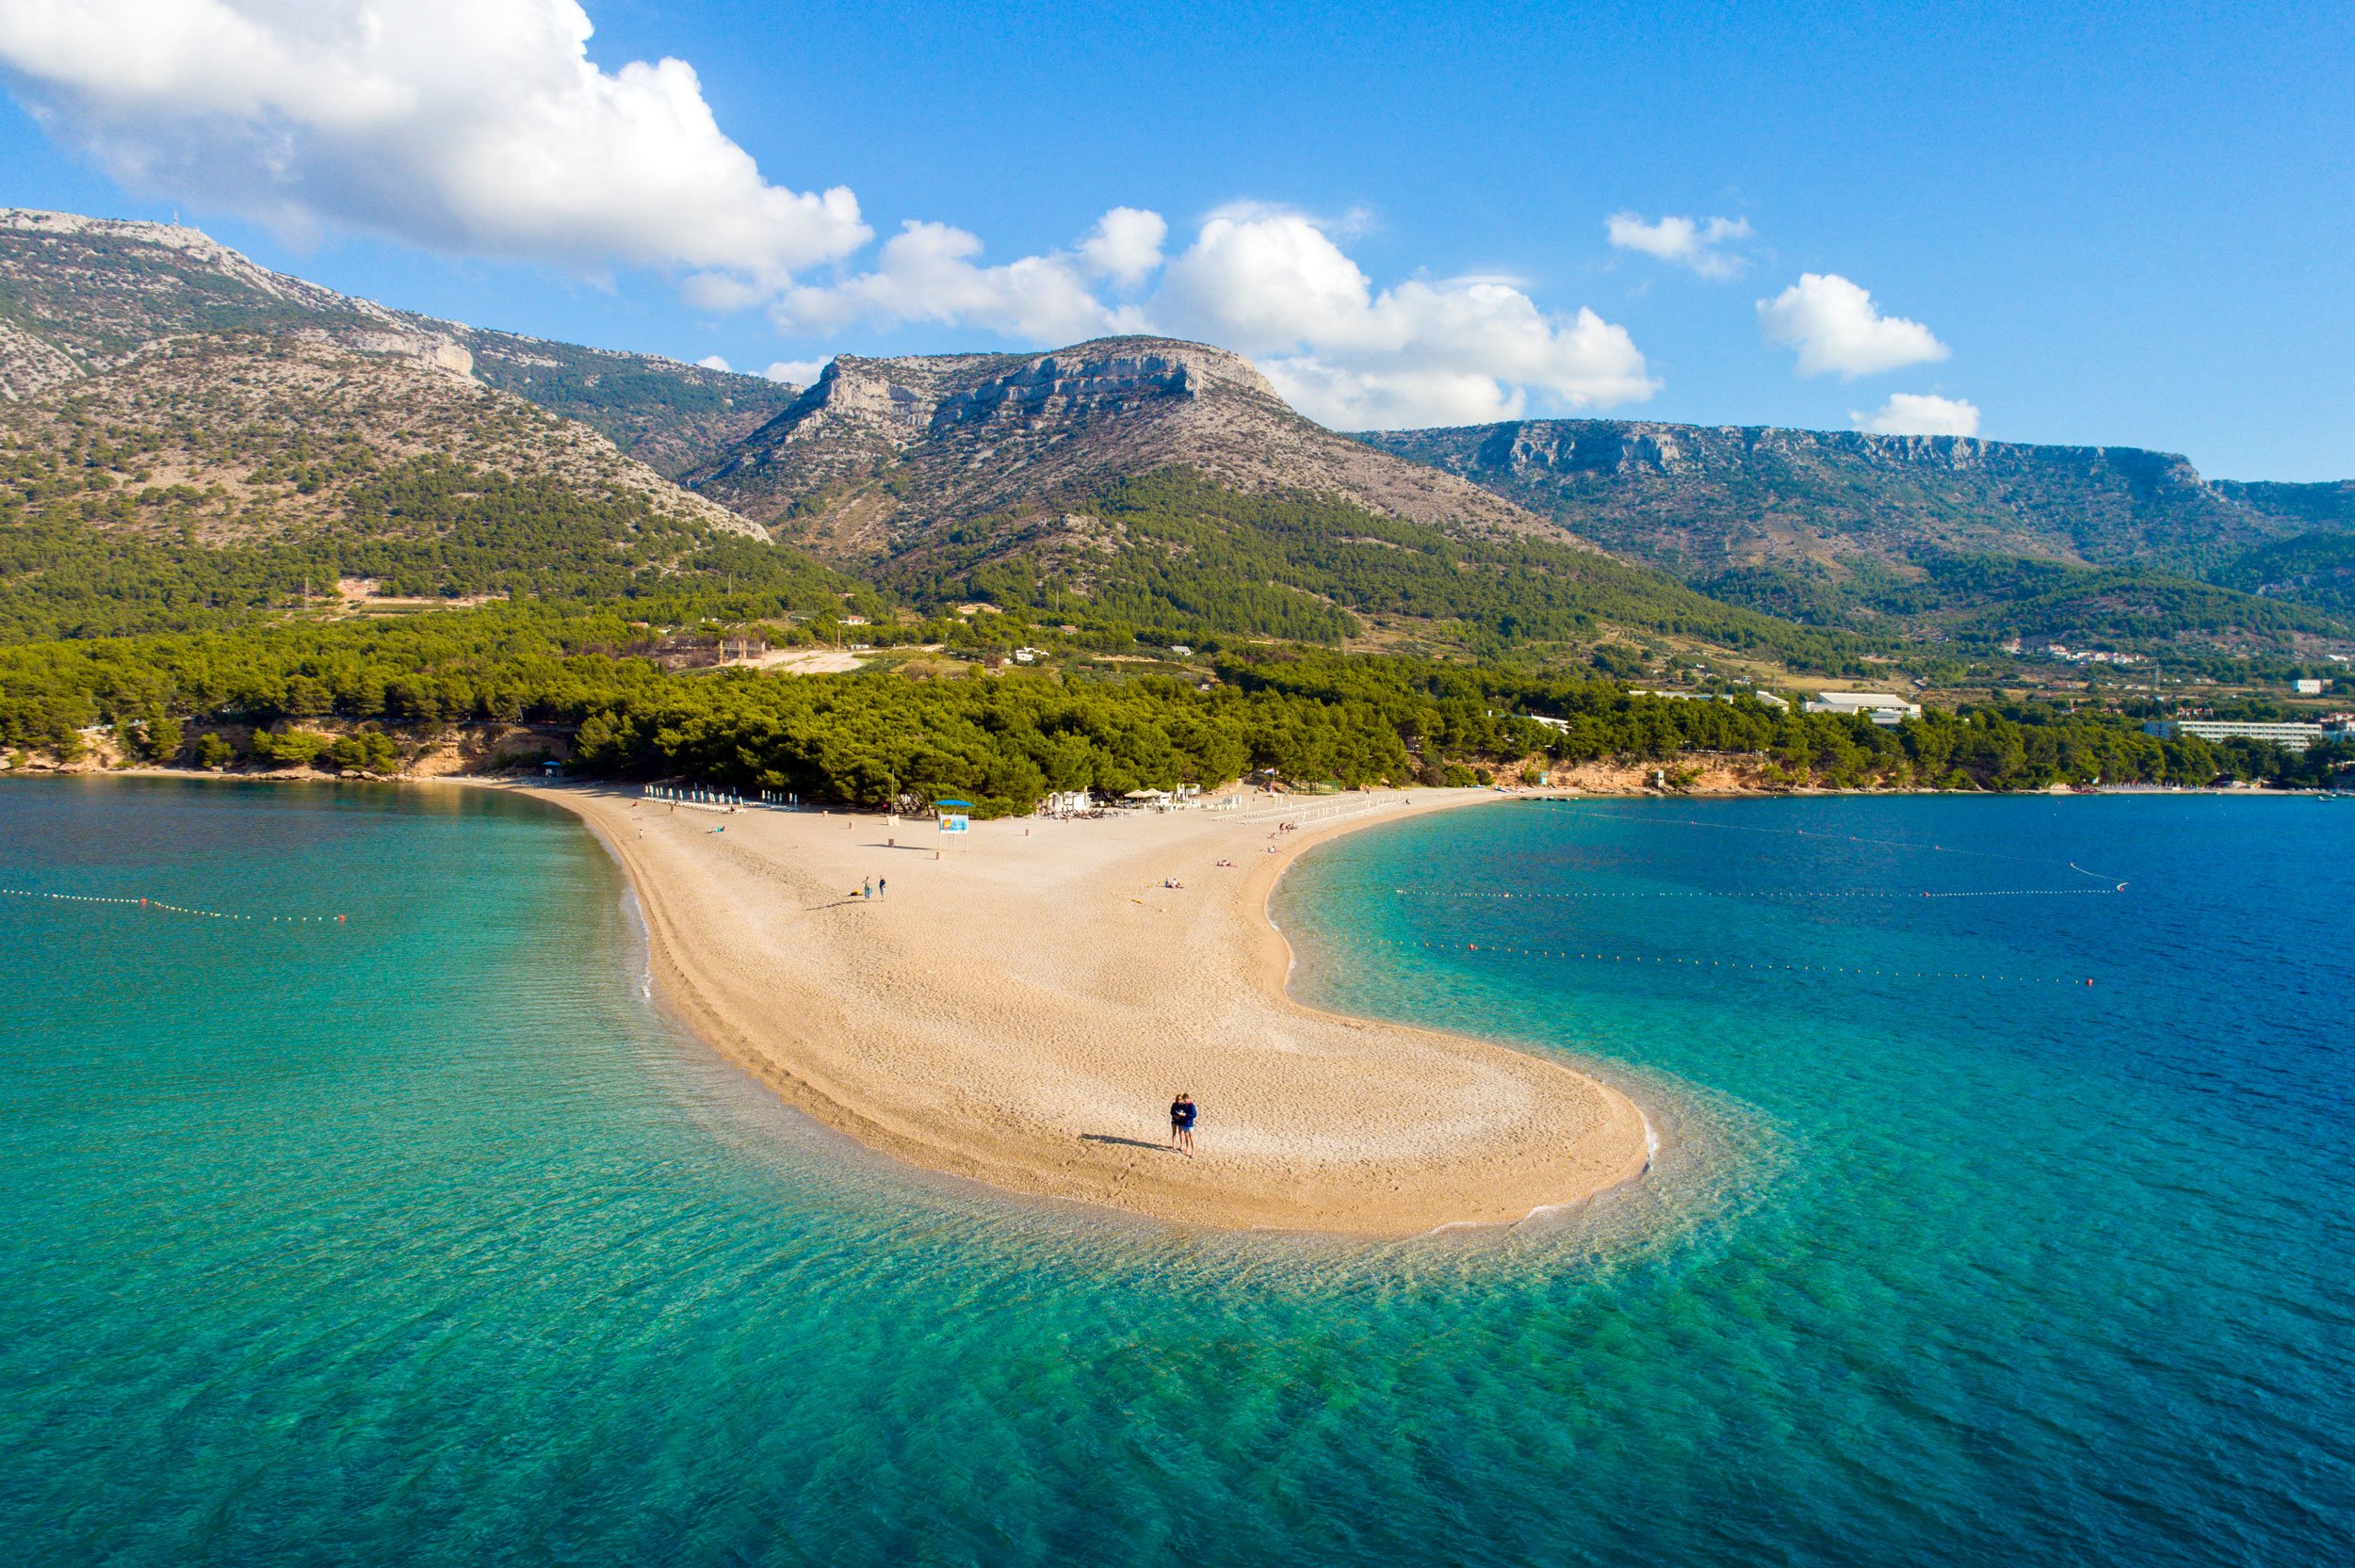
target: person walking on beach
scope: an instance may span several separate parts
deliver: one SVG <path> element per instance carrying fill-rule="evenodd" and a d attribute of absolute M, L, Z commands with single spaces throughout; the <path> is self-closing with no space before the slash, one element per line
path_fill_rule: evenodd
<path fill-rule="evenodd" d="M 1195 1153 L 1194 1130 L 1198 1108 L 1188 1093 L 1179 1092 L 1170 1107 L 1172 1144 L 1191 1158 Z"/>
<path fill-rule="evenodd" d="M 871 879 L 863 879 L 861 897 L 864 899 L 871 899 L 873 896 L 873 887 Z"/>

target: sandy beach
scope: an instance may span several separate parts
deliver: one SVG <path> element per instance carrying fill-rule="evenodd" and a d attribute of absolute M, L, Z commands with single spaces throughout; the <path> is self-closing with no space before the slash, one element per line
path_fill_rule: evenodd
<path fill-rule="evenodd" d="M 1284 991 L 1291 952 L 1265 913 L 1269 890 L 1303 849 L 1353 829 L 1497 798 L 1472 790 L 1343 800 L 1348 816 L 1317 819 L 1332 803 L 1247 801 L 1240 811 L 982 822 L 946 849 L 934 824 L 861 815 L 676 809 L 624 792 L 557 786 L 528 791 L 581 816 L 615 851 L 638 890 L 661 999 L 705 1038 L 799 1108 L 893 1156 L 1004 1188 L 1199 1225 L 1395 1237 L 1452 1223 L 1510 1223 L 1543 1206 L 1573 1203 L 1640 1174 L 1647 1157 L 1644 1119 L 1625 1095 L 1555 1062 L 1473 1039 L 1329 1014 L 1295 1003 Z M 1181 1089 L 1204 1107 L 1196 1157 L 1167 1149 L 1167 1106 Z M 882 898 L 858 896 L 869 879 L 888 884 Z"/>

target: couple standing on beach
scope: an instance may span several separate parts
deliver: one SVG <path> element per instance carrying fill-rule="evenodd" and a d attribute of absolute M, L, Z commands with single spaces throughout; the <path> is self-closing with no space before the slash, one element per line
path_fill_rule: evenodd
<path fill-rule="evenodd" d="M 1170 1107 L 1172 1145 L 1190 1157 L 1195 1153 L 1194 1128 L 1198 1108 L 1188 1093 L 1179 1092 Z"/>

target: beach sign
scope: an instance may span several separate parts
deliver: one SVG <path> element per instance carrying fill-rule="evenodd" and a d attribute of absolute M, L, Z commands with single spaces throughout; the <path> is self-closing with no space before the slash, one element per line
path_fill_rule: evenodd
<path fill-rule="evenodd" d="M 940 832 L 944 834 L 964 834 L 969 832 L 969 817 L 970 802 L 959 800 L 941 800 L 934 803 L 939 817 Z"/>

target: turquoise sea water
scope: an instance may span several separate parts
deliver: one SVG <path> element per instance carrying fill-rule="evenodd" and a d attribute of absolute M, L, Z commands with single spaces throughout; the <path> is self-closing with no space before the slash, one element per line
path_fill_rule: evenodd
<path fill-rule="evenodd" d="M 0 896 L 0 1560 L 31 1563 L 739 1563 L 1237 1561 L 2341 1564 L 2354 1559 L 2355 926 L 2347 893 L 2355 808 L 2302 801 L 2166 799 L 1511 804 L 1376 829 L 1316 852 L 1278 890 L 1309 998 L 1582 1053 L 1641 1098 L 1665 1140 L 1650 1178 L 1584 1211 L 1392 1247 L 1194 1236 L 997 1197 L 887 1166 L 787 1113 L 652 1012 L 618 874 L 569 818 L 487 795 L 93 781 L 0 787 L 0 885 L 348 921 L 274 925 Z"/>

